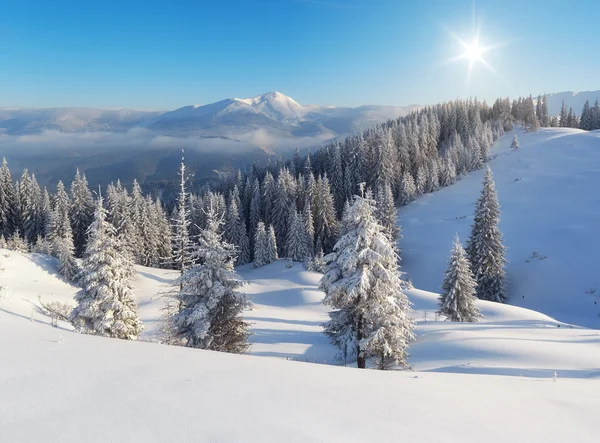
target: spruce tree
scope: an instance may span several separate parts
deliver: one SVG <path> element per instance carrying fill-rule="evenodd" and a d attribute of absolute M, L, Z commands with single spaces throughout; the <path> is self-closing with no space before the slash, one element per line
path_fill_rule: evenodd
<path fill-rule="evenodd" d="M 190 214 L 188 193 L 186 187 L 187 180 L 186 173 L 186 166 L 182 157 L 179 174 L 180 176 L 180 187 L 178 196 L 175 216 L 172 220 L 172 232 L 173 236 L 172 257 L 171 261 L 175 269 L 179 271 L 181 276 L 192 265 L 193 261 L 192 256 L 194 248 L 191 240 L 189 231 L 190 227 Z"/>
<path fill-rule="evenodd" d="M 327 256 L 327 269 L 321 281 L 321 288 L 327 293 L 323 303 L 335 309 L 330 314 L 331 319 L 325 326 L 325 332 L 331 339 L 333 344 L 339 347 L 345 359 L 352 355 L 357 356 L 357 366 L 364 369 L 369 358 L 374 356 L 378 369 L 385 369 L 393 365 L 406 366 L 408 344 L 414 339 L 414 322 L 410 315 L 410 303 L 404 292 L 397 263 L 398 258 L 382 227 L 376 220 L 374 203 L 369 194 L 365 197 L 355 197 L 353 203 L 345 213 L 343 224 L 345 230 L 334 248 L 334 252 Z"/>
<path fill-rule="evenodd" d="M 271 224 L 267 229 L 266 235 L 265 254 L 266 263 L 272 263 L 278 259 L 278 249 L 276 239 L 275 230 Z"/>
<path fill-rule="evenodd" d="M 400 205 L 405 205 L 413 201 L 416 197 L 416 189 L 414 180 L 412 174 L 406 170 L 401 179 L 400 184 L 398 195 L 398 200 Z"/>
<path fill-rule="evenodd" d="M 315 216 L 315 233 L 317 249 L 322 249 L 327 252 L 332 250 L 337 238 L 338 227 L 337 226 L 336 211 L 333 197 L 327 176 L 319 177 L 317 184 L 317 189 L 316 200 L 317 200 Z"/>
<path fill-rule="evenodd" d="M 243 353 L 248 349 L 249 325 L 242 317 L 242 312 L 251 306 L 245 294 L 239 291 L 244 282 L 234 270 L 235 247 L 224 241 L 219 233 L 222 221 L 213 209 L 207 216 L 207 227 L 202 230 L 199 239 L 199 245 L 195 253 L 196 260 L 200 263 L 187 270 L 180 278 L 180 290 L 175 297 L 179 306 L 179 311 L 171 317 L 173 335 L 179 344 L 190 347 L 236 353 Z"/>
<path fill-rule="evenodd" d="M 314 246 L 315 234 L 314 221 L 312 209 L 312 204 L 308 196 L 305 204 L 303 214 L 303 218 L 305 225 L 305 230 L 307 238 L 307 248 L 308 258 L 311 258 L 314 254 Z"/>
<path fill-rule="evenodd" d="M 87 240 L 87 231 L 93 220 L 94 210 L 94 203 L 92 194 L 88 187 L 88 184 L 85 175 L 81 175 L 78 168 L 74 180 L 71 186 L 71 198 L 70 217 L 76 256 L 81 257 L 85 249 L 85 245 Z"/>
<path fill-rule="evenodd" d="M 568 121 L 567 109 L 563 100 L 562 102 L 559 120 L 559 126 L 562 127 L 568 127 Z"/>
<path fill-rule="evenodd" d="M 482 191 L 476 205 L 471 234 L 467 247 L 467 252 L 477 284 L 477 295 L 480 299 L 504 303 L 508 296 L 506 286 L 504 266 L 505 262 L 505 249 L 502 243 L 502 236 L 498 226 L 500 213 L 498 198 L 491 171 L 488 167 L 485 177 Z"/>
<path fill-rule="evenodd" d="M 518 138 L 516 134 L 515 133 L 512 141 L 511 144 L 511 149 L 516 150 L 520 149 L 518 148 L 520 147 Z"/>
<path fill-rule="evenodd" d="M 75 296 L 77 304 L 70 317 L 71 322 L 77 330 L 83 333 L 133 340 L 137 338 L 143 329 L 143 325 L 138 317 L 136 303 L 134 299 L 130 271 L 133 265 L 128 257 L 123 256 L 120 252 L 122 248 L 119 244 L 115 228 L 106 219 L 106 211 L 103 206 L 103 199 L 99 198 L 97 204 L 93 222 L 90 227 L 88 240 L 83 259 L 83 271 L 80 281 L 82 288 Z"/>
<path fill-rule="evenodd" d="M 225 221 L 224 239 L 229 243 L 234 245 L 237 250 L 236 264 L 242 265 L 250 262 L 250 247 L 246 230 L 245 222 L 241 219 L 238 208 L 236 199 L 234 197 L 233 193 L 231 193 Z"/>
<path fill-rule="evenodd" d="M 476 290 L 476 284 L 471 269 L 469 261 L 457 235 L 452 250 L 442 287 L 442 292 L 439 298 L 439 313 L 447 317 L 448 320 L 456 322 L 477 322 L 481 316 L 481 312 L 477 305 Z"/>
<path fill-rule="evenodd" d="M 391 186 L 386 183 L 378 189 L 376 203 L 377 201 L 376 210 L 376 215 L 385 232 L 388 239 L 394 246 L 400 237 L 400 230 L 397 224 L 396 218 L 397 216 L 397 211 L 395 206 Z"/>
<path fill-rule="evenodd" d="M 266 251 L 267 245 L 267 234 L 264 222 L 260 221 L 257 226 L 255 233 L 254 240 L 254 266 L 255 268 L 263 266 L 268 264 L 268 260 Z"/>
<path fill-rule="evenodd" d="M 7 240 L 19 227 L 18 214 L 18 204 L 16 192 L 14 185 L 12 181 L 11 173 L 5 158 L 3 158 L 2 166 L 0 169 L 0 235 L 4 236 Z"/>
<path fill-rule="evenodd" d="M 51 215 L 48 230 L 48 236 L 52 246 L 53 255 L 59 260 L 58 272 L 69 281 L 74 281 L 80 271 L 74 255 L 74 247 L 72 230 L 69 215 L 69 197 L 62 182 L 59 181 L 55 195 L 54 208 Z"/>
<path fill-rule="evenodd" d="M 286 256 L 294 261 L 304 261 L 309 257 L 308 242 L 308 234 L 306 230 L 306 225 L 302 216 L 302 214 L 294 210 L 292 213 L 289 227 L 286 238 L 286 243 L 285 248 Z"/>

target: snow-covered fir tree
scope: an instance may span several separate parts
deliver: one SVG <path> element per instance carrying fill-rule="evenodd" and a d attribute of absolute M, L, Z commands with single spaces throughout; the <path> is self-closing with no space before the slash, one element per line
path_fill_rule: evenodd
<path fill-rule="evenodd" d="M 239 291 L 244 280 L 234 271 L 235 247 L 224 241 L 219 233 L 222 222 L 214 210 L 208 213 L 207 227 L 201 231 L 195 257 L 200 264 L 188 269 L 180 278 L 180 290 L 175 296 L 180 310 L 171 317 L 172 330 L 177 343 L 184 346 L 225 352 L 242 353 L 248 349 L 249 325 L 242 317 L 242 311 L 251 306 L 245 294 Z"/>
<path fill-rule="evenodd" d="M 130 271 L 133 265 L 130 257 L 126 257 L 120 252 L 123 248 L 119 244 L 116 230 L 106 219 L 106 211 L 103 206 L 103 200 L 100 196 L 97 202 L 93 223 L 90 227 L 88 240 L 83 259 L 83 270 L 80 280 L 81 290 L 76 294 L 75 298 L 77 305 L 70 316 L 70 320 L 76 329 L 83 333 L 133 340 L 137 338 L 144 328 L 137 314 L 137 307 L 133 294 Z"/>
<path fill-rule="evenodd" d="M 49 239 L 52 245 L 53 255 L 59 260 L 58 272 L 69 281 L 74 281 L 79 272 L 79 268 L 75 259 L 73 237 L 69 212 L 70 204 L 68 195 L 62 182 L 59 180 L 54 200 L 54 208 L 50 217 L 50 223 L 47 230 Z"/>
<path fill-rule="evenodd" d="M 303 218 L 305 225 L 305 230 L 307 238 L 307 258 L 311 258 L 314 254 L 314 245 L 315 235 L 314 222 L 312 208 L 312 204 L 310 199 L 307 195 L 307 200 L 304 206 Z"/>
<path fill-rule="evenodd" d="M 80 258 L 85 250 L 85 246 L 87 239 L 87 231 L 93 220 L 94 210 L 94 203 L 92 194 L 88 187 L 86 176 L 81 174 L 77 168 L 74 181 L 71 186 L 70 217 L 73 234 L 73 240 L 75 247 L 75 255 Z"/>
<path fill-rule="evenodd" d="M 519 140 L 518 139 L 517 134 L 514 134 L 513 141 L 512 139 L 511 145 L 511 149 L 516 150 L 518 150 L 520 146 L 519 144 Z"/>
<path fill-rule="evenodd" d="M 257 226 L 255 233 L 254 240 L 254 267 L 260 267 L 268 264 L 267 251 L 268 242 L 267 237 L 267 233 L 266 228 L 264 222 L 260 221 Z"/>
<path fill-rule="evenodd" d="M 19 228 L 18 215 L 18 204 L 16 192 L 14 185 L 13 185 L 11 173 L 5 158 L 3 159 L 2 167 L 0 169 L 0 235 L 7 239 Z"/>
<path fill-rule="evenodd" d="M 477 201 L 471 235 L 467 247 L 467 252 L 474 276 L 477 283 L 477 297 L 480 299 L 504 303 L 508 297 L 504 267 L 505 263 L 505 249 L 502 242 L 502 235 L 498 226 L 500 214 L 500 209 L 491 170 L 488 168 L 485 177 L 481 194 Z"/>
<path fill-rule="evenodd" d="M 477 322 L 481 317 L 481 312 L 477 305 L 476 290 L 476 284 L 471 269 L 470 263 L 457 235 L 455 240 L 442 286 L 442 292 L 439 298 L 439 313 L 445 316 L 448 320 L 456 322 Z"/>
<path fill-rule="evenodd" d="M 416 195 L 416 189 L 414 180 L 411 173 L 407 171 L 403 174 L 400 182 L 400 186 L 398 194 L 398 200 L 401 205 L 405 205 L 409 203 L 415 199 Z"/>
<path fill-rule="evenodd" d="M 194 245 L 190 238 L 190 219 L 189 198 L 186 186 L 187 181 L 185 161 L 182 157 L 179 174 L 180 176 L 180 187 L 177 201 L 175 217 L 172 220 L 172 227 L 173 241 L 171 262 L 175 269 L 179 270 L 181 276 L 192 265 L 193 261 Z"/>
<path fill-rule="evenodd" d="M 398 267 L 398 258 L 382 226 L 376 220 L 374 202 L 368 193 L 366 197 L 355 197 L 353 203 L 345 213 L 343 225 L 345 230 L 336 244 L 333 252 L 326 257 L 327 269 L 321 281 L 321 288 L 327 293 L 323 303 L 335 309 L 330 314 L 331 319 L 325 326 L 325 332 L 342 352 L 345 360 L 352 355 L 356 356 L 358 368 L 366 368 L 368 358 L 374 357 L 378 369 L 385 369 L 393 365 L 406 366 L 408 345 L 414 338 L 414 322 L 410 314 L 410 303 L 403 291 L 403 285 Z"/>
<path fill-rule="evenodd" d="M 7 248 L 16 252 L 26 253 L 29 252 L 29 245 L 25 239 L 22 236 L 18 228 L 7 240 L 6 243 Z"/>
<path fill-rule="evenodd" d="M 388 238 L 392 245 L 396 245 L 396 243 L 400 237 L 400 229 L 396 221 L 397 212 L 394 203 L 393 195 L 391 187 L 387 182 L 378 188 L 376 203 L 376 215 Z"/>
<path fill-rule="evenodd" d="M 238 202 L 232 193 L 231 193 L 227 210 L 224 228 L 224 239 L 229 243 L 234 245 L 237 249 L 237 253 L 236 264 L 241 265 L 249 263 L 251 258 L 250 249 L 250 245 L 246 230 L 245 222 L 241 218 L 238 207 Z"/>
<path fill-rule="evenodd" d="M 267 264 L 276 261 L 278 258 L 278 249 L 276 239 L 275 230 L 271 224 L 266 230 L 265 258 Z"/>
<path fill-rule="evenodd" d="M 294 261 L 305 261 L 309 256 L 308 240 L 309 236 L 306 230 L 306 225 L 302 215 L 294 209 L 292 212 L 290 220 L 290 225 L 287 232 L 285 250 L 286 256 Z"/>
<path fill-rule="evenodd" d="M 315 222 L 315 226 L 316 248 L 326 251 L 331 251 L 337 238 L 338 229 L 337 225 L 336 212 L 333 195 L 331 189 L 328 178 L 324 175 L 318 179 L 317 183 L 316 204 L 316 209 L 314 214 Z"/>

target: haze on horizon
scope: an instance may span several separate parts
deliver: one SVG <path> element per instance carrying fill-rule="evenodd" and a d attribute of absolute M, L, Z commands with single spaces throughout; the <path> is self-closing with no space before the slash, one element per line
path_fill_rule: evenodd
<path fill-rule="evenodd" d="M 7 3 L 0 18 L 0 107 L 81 107 L 173 109 L 193 103 L 205 104 L 231 97 L 250 97 L 272 90 L 280 91 L 301 103 L 343 106 L 431 104 L 456 98 L 476 96 L 481 99 L 562 91 L 598 89 L 597 75 L 600 70 L 600 60 L 592 56 L 598 47 L 597 19 L 600 8 L 596 1 L 584 0 L 575 8 L 567 8 L 559 1 L 456 1 L 399 2 L 383 0 L 286 0 L 198 2 L 106 1 L 84 9 L 79 2 L 68 0 L 55 4 L 33 0 Z M 447 61 L 466 52 L 452 33 L 470 45 L 479 29 L 479 46 L 495 48 L 480 55 L 478 48 L 469 48 L 473 57 L 483 56 L 493 71 L 481 63 L 472 63 L 472 73 L 468 75 L 470 60 Z"/>

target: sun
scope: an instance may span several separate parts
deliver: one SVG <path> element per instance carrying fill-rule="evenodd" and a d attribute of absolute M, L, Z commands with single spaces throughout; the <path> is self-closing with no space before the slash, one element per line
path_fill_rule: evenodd
<path fill-rule="evenodd" d="M 473 28 L 469 38 L 462 38 L 456 33 L 447 28 L 446 30 L 457 44 L 459 52 L 456 56 L 442 62 L 444 64 L 458 62 L 462 60 L 468 62 L 467 79 L 466 79 L 469 84 L 473 71 L 477 65 L 481 65 L 497 76 L 498 74 L 490 64 L 487 59 L 490 52 L 507 44 L 501 43 L 491 44 L 483 43 L 481 22 L 479 25 L 473 16 Z"/>
<path fill-rule="evenodd" d="M 483 60 L 482 55 L 486 52 L 486 48 L 479 45 L 477 41 L 472 42 L 474 43 L 469 44 L 465 44 L 465 51 L 463 57 L 467 59 L 471 62 L 477 62 Z"/>

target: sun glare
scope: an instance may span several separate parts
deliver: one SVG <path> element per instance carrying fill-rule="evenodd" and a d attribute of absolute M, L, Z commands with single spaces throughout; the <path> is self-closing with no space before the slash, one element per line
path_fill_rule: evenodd
<path fill-rule="evenodd" d="M 467 58 L 469 61 L 474 62 L 482 60 L 482 56 L 485 51 L 485 48 L 481 47 L 476 41 L 471 44 L 466 44 L 465 49 L 464 58 Z"/>

